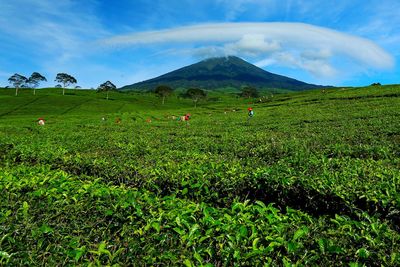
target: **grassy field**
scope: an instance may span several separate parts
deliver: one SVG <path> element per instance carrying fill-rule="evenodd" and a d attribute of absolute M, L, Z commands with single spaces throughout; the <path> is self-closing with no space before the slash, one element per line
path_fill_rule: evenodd
<path fill-rule="evenodd" d="M 13 266 L 27 265 L 194 266 L 310 266 L 314 265 L 337 266 L 400 266 L 400 85 L 362 88 L 342 88 L 282 94 L 259 99 L 242 99 L 235 96 L 216 93 L 196 108 L 190 100 L 173 97 L 168 98 L 164 106 L 154 95 L 133 93 L 112 93 L 107 101 L 104 94 L 82 90 L 71 90 L 63 97 L 60 89 L 38 89 L 35 96 L 28 89 L 15 98 L 11 89 L 0 89 L 0 265 Z M 190 125 L 171 119 L 188 112 L 192 114 Z M 247 106 L 254 107 L 255 117 L 247 121 Z M 46 125 L 40 126 L 35 123 L 38 117 L 46 118 Z M 115 124 L 115 118 L 121 118 L 121 124 Z"/>

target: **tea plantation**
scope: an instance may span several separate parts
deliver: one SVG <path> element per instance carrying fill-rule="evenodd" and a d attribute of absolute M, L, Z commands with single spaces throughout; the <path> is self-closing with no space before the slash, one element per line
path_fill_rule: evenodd
<path fill-rule="evenodd" d="M 15 98 L 11 89 L 0 89 L 0 266 L 75 265 L 147 266 L 400 266 L 400 85 L 358 88 L 341 88 L 274 95 L 259 99 L 242 99 L 229 94 L 211 95 L 209 101 L 200 103 L 196 109 L 190 100 L 171 97 L 161 106 L 161 100 L 146 94 L 112 93 L 108 101 L 104 95 L 86 90 L 71 91 L 63 97 L 56 89 L 37 90 L 35 97 L 28 89 Z M 192 115 L 189 124 L 173 119 L 188 112 Z M 248 121 L 247 106 L 253 106 L 256 115 Z M 42 117 L 47 121 L 44 126 L 37 125 L 36 119 Z M 122 123 L 114 123 L 118 117 Z"/>

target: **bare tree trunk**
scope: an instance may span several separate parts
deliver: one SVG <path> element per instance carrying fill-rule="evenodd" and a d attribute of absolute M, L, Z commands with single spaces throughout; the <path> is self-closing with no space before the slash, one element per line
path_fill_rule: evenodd
<path fill-rule="evenodd" d="M 36 95 L 36 89 L 34 88 L 33 94 Z"/>
<path fill-rule="evenodd" d="M 63 95 L 65 95 L 65 90 L 66 84 L 67 83 L 63 82 Z"/>
<path fill-rule="evenodd" d="M 18 94 L 18 87 L 14 88 L 16 89 L 15 96 L 19 95 Z"/>
<path fill-rule="evenodd" d="M 162 104 L 164 105 L 165 100 L 165 96 L 163 96 Z"/>

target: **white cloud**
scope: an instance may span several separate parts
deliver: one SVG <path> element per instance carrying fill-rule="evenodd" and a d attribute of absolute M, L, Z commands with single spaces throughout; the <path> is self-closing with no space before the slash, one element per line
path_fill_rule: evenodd
<path fill-rule="evenodd" d="M 340 72 L 334 68 L 328 61 L 322 58 L 309 57 L 305 57 L 301 55 L 299 57 L 290 53 L 285 52 L 273 53 L 269 58 L 267 58 L 259 61 L 255 63 L 256 66 L 261 67 L 266 67 L 274 65 L 279 66 L 295 69 L 302 69 L 308 72 L 314 76 L 323 78 L 332 79 Z"/>
<path fill-rule="evenodd" d="M 252 56 L 261 53 L 269 53 L 277 51 L 281 49 L 280 44 L 274 40 L 269 42 L 265 40 L 265 36 L 262 34 L 245 34 L 240 40 L 234 43 L 226 44 L 224 49 L 230 52 L 229 54 L 241 54 L 248 55 Z"/>
<path fill-rule="evenodd" d="M 29 51 L 22 51 L 25 53 L 30 52 L 39 55 L 52 55 L 56 54 L 58 59 L 62 62 L 82 53 L 91 51 L 86 42 L 107 35 L 96 16 L 89 12 L 94 2 L 91 0 L 86 1 L 84 6 L 69 0 L 60 0 L 56 1 L 48 0 L 33 1 L 21 0 L 13 0 L 11 4 L 5 4 L 0 10 L 0 33 L 11 37 L 18 40 L 22 40 L 29 45 Z"/>
<path fill-rule="evenodd" d="M 108 34 L 94 12 L 96 1 L 92 0 L 79 1 L 63 0 L 14 0 L 7 3 L 0 8 L 0 42 L 2 39 L 6 43 L 14 42 L 19 45 L 14 45 L 12 50 L 7 53 L 3 50 L 10 69 L 16 68 L 18 72 L 25 72 L 26 75 L 34 71 L 38 71 L 47 77 L 49 86 L 54 85 L 53 77 L 59 72 L 68 72 L 72 74 L 80 72 L 85 72 L 84 62 L 88 62 L 85 59 L 93 55 L 97 52 L 94 45 L 94 41 L 107 35 Z M 18 66 L 18 62 L 9 60 L 17 55 L 26 60 L 22 66 Z M 79 85 L 89 87 L 89 83 Z M 88 64 L 88 67 L 94 68 L 93 64 Z M 80 77 L 76 77 L 79 83 Z"/>
<path fill-rule="evenodd" d="M 197 57 L 201 59 L 205 58 L 216 57 L 223 55 L 224 56 L 228 55 L 228 54 L 224 47 L 212 46 L 204 46 L 206 47 L 194 48 L 196 49 L 186 50 L 185 53 L 188 54 L 192 54 Z"/>
<path fill-rule="evenodd" d="M 313 74 L 314 76 L 319 77 L 324 77 L 331 78 L 335 77 L 338 73 L 338 71 L 332 66 L 328 63 L 324 61 L 320 60 L 306 60 L 301 63 L 300 68 L 302 68 Z"/>
<path fill-rule="evenodd" d="M 274 58 L 270 57 L 270 58 L 263 59 L 256 62 L 253 64 L 255 65 L 262 68 L 263 67 L 268 67 L 268 66 L 276 64 L 276 60 Z"/>
<path fill-rule="evenodd" d="M 300 23 L 221 23 L 217 24 L 203 24 L 158 31 L 141 32 L 109 38 L 100 42 L 107 46 L 140 46 L 150 44 L 193 44 L 197 46 L 192 52 L 197 55 L 223 55 L 232 54 L 242 56 L 252 56 L 260 62 L 290 66 L 303 69 L 317 76 L 332 76 L 338 73 L 331 62 L 336 58 L 343 57 L 357 65 L 374 69 L 391 69 L 394 65 L 394 58 L 375 43 L 367 39 L 343 33 L 326 28 Z M 340 69 L 340 65 L 335 67 Z"/>
<path fill-rule="evenodd" d="M 314 50 L 306 50 L 301 53 L 301 55 L 303 58 L 316 60 L 321 59 L 330 59 L 328 58 L 332 57 L 332 51 L 329 51 L 331 50 L 324 48 L 326 49 Z"/>

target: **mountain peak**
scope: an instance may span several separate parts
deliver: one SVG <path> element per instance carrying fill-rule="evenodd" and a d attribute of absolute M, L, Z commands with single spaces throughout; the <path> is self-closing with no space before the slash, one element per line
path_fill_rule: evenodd
<path fill-rule="evenodd" d="M 230 55 L 225 55 L 227 56 L 212 57 L 201 60 L 204 61 L 229 61 L 240 60 L 244 61 L 242 59 L 236 56 Z"/>
<path fill-rule="evenodd" d="M 268 72 L 236 56 L 226 56 L 222 57 L 216 57 L 208 58 L 194 64 L 184 67 L 149 80 L 122 87 L 121 90 L 153 90 L 159 85 L 167 85 L 173 88 L 186 88 L 197 87 L 210 90 L 227 87 L 233 87 L 240 88 L 244 86 L 249 86 L 266 89 L 268 88 L 273 89 L 300 90 L 313 89 L 319 86 L 302 82 L 294 79 Z"/>
<path fill-rule="evenodd" d="M 224 64 L 232 64 L 245 63 L 249 63 L 236 56 L 228 55 L 227 56 L 215 57 L 206 58 L 198 63 L 204 62 L 205 63 Z"/>

